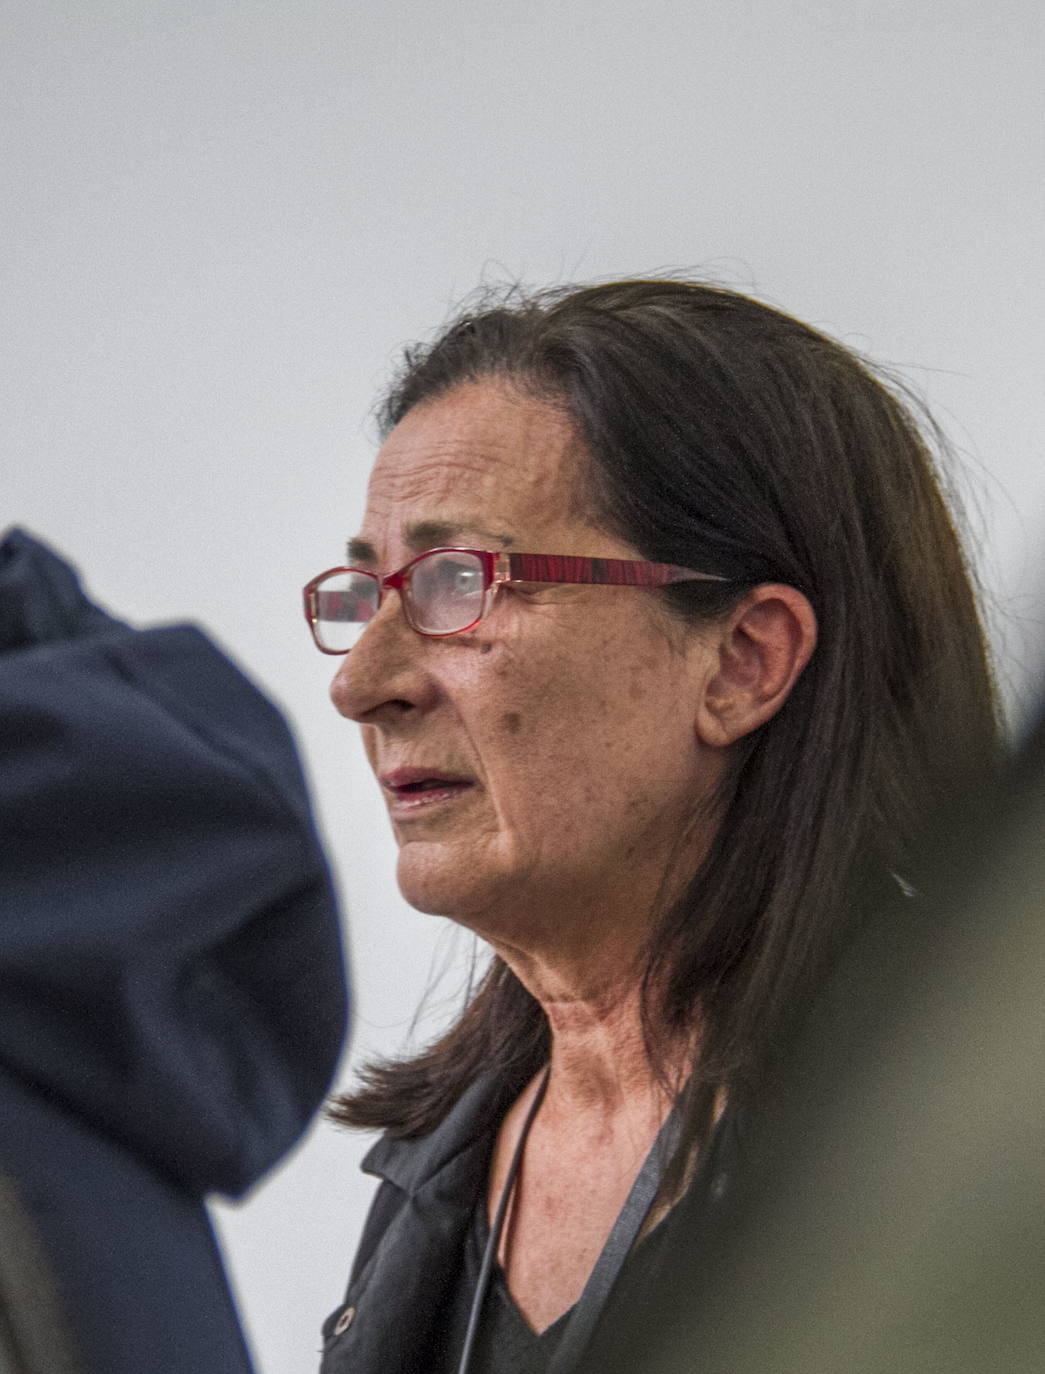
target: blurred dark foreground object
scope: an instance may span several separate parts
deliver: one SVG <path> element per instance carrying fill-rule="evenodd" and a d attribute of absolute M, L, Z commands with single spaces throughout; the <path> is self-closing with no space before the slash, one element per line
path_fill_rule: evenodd
<path fill-rule="evenodd" d="M 280 714 L 198 630 L 185 626 L 134 632 L 88 602 L 69 567 L 26 534 L 13 530 L 0 545 L 0 1294 L 1 1374 L 143 1374 L 248 1374 L 250 1364 L 203 1199 L 211 1190 L 239 1196 L 299 1139 L 329 1086 L 345 1034 L 346 998 L 337 911 L 293 743 Z"/>
<path fill-rule="evenodd" d="M 787 1056 L 766 1111 L 742 1141 L 743 1179 L 726 1205 L 714 1209 L 685 1198 L 670 1219 L 674 1234 L 664 1262 L 643 1291 L 621 1295 L 584 1365 L 585 1374 L 1031 1374 L 1045 1370 L 1045 716 L 1023 747 L 1005 783 L 970 795 L 933 827 L 926 844 L 934 857 L 919 895 L 885 904 L 857 939 Z"/>

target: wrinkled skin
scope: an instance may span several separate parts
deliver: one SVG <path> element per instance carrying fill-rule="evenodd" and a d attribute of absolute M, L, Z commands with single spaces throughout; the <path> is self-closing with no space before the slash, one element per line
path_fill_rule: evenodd
<path fill-rule="evenodd" d="M 709 835 L 708 802 L 725 763 L 725 748 L 702 738 L 695 708 L 719 663 L 713 634 L 671 621 L 655 593 L 631 587 L 535 586 L 501 588 L 486 619 L 471 632 L 440 640 L 422 637 L 407 626 L 394 591 L 337 671 L 331 694 L 339 712 L 359 722 L 375 775 L 417 766 L 470 778 L 474 785 L 446 803 L 401 816 L 391 800 L 401 890 L 412 906 L 458 919 L 525 964 L 602 964 L 619 972 L 642 943 L 667 872 L 675 860 L 690 872 Z M 372 544 L 381 573 L 400 567 L 422 547 L 445 545 L 639 559 L 642 553 L 593 524 L 580 480 L 587 459 L 572 425 L 560 410 L 494 382 L 470 383 L 412 410 L 387 438 L 373 469 L 361 536 Z M 434 521 L 449 527 L 419 541 L 408 538 L 411 525 Z"/>

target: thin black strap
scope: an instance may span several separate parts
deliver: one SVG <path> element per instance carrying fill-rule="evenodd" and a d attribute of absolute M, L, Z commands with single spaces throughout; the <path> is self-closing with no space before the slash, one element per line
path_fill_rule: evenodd
<path fill-rule="evenodd" d="M 481 1315 L 503 1229 L 508 1206 L 519 1169 L 527 1137 L 547 1089 L 550 1072 L 550 1064 L 545 1071 L 526 1116 L 509 1168 L 483 1254 L 472 1302 L 457 1374 L 468 1374 L 471 1357 Z"/>
<path fill-rule="evenodd" d="M 562 1336 L 545 1374 L 564 1374 L 575 1369 L 588 1345 L 600 1316 L 647 1217 L 660 1185 L 665 1160 L 669 1157 L 676 1143 L 680 1124 L 677 1109 L 673 1108 L 663 1124 L 649 1152 L 580 1297 L 567 1321 Z"/>

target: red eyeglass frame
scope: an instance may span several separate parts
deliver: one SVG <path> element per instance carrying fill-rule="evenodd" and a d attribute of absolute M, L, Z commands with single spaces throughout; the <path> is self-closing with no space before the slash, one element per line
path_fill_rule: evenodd
<path fill-rule="evenodd" d="M 513 553 L 447 546 L 424 550 L 399 569 L 384 576 L 363 568 L 348 566 L 331 567 L 310 580 L 303 589 L 305 617 L 317 648 L 327 655 L 342 656 L 351 650 L 327 649 L 320 641 L 315 627 L 318 617 L 315 596 L 321 582 L 338 573 L 355 573 L 371 577 L 378 583 L 378 610 L 388 589 L 402 592 L 408 585 L 412 568 L 422 560 L 439 553 L 462 553 L 472 555 L 481 561 L 484 579 L 482 608 L 479 615 L 467 625 L 451 631 L 435 632 L 419 628 L 411 617 L 409 596 L 400 596 L 404 617 L 414 631 L 428 638 L 445 638 L 474 629 L 487 614 L 491 603 L 490 592 L 511 582 L 556 584 L 634 586 L 651 588 L 689 581 L 729 581 L 722 576 L 699 572 L 681 566 L 633 560 L 564 555 Z"/>

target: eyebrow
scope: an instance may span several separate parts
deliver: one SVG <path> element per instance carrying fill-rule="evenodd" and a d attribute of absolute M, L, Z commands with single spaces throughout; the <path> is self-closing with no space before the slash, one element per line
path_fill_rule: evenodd
<path fill-rule="evenodd" d="M 449 521 L 423 520 L 408 526 L 405 535 L 407 546 L 415 552 L 422 552 L 431 548 L 454 545 L 462 536 L 477 537 L 505 549 L 512 547 L 514 542 L 511 536 L 491 530 L 468 521 Z M 377 564 L 378 558 L 376 550 L 370 542 L 357 536 L 347 542 L 347 559 L 349 564 Z"/>

